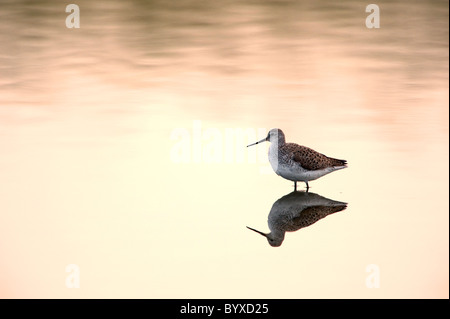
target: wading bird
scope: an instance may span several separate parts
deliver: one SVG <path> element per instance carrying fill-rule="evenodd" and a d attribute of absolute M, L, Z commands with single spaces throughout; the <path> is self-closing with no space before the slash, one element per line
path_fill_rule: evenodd
<path fill-rule="evenodd" d="M 294 181 L 295 185 L 295 190 L 297 190 L 297 181 L 305 182 L 309 191 L 309 186 L 308 182 L 319 178 L 334 171 L 342 169 L 347 167 L 347 161 L 333 158 L 327 156 L 307 147 L 292 143 L 286 143 L 284 132 L 280 129 L 274 128 L 269 131 L 267 137 L 255 143 L 248 145 L 247 147 L 267 141 L 271 142 L 269 150 L 269 161 L 275 173 L 288 180 Z"/>

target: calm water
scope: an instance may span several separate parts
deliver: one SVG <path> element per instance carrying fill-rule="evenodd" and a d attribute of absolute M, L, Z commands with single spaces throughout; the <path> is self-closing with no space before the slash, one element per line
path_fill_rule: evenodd
<path fill-rule="evenodd" d="M 355 1 L 160 1 L 77 1 L 81 12 L 80 29 L 66 29 L 65 3 L 58 1 L 21 2 L 1 1 L 0 12 L 0 298 L 448 298 L 449 280 L 448 113 L 448 1 L 379 1 L 381 29 L 366 29 L 366 3 Z M 293 191 L 293 183 L 276 176 L 269 168 L 266 153 L 268 144 L 245 148 L 275 126 L 283 129 L 288 141 L 306 145 L 328 155 L 348 160 L 349 167 L 310 183 L 312 195 L 321 205 L 305 203 L 305 196 L 282 198 Z M 280 204 L 302 215 L 306 212 L 322 219 L 286 235 L 280 247 L 271 247 L 266 239 L 245 226 L 269 233 L 268 216 Z M 347 209 L 332 213 L 332 201 L 348 203 Z M 296 217 L 280 215 L 285 224 Z M 80 289 L 66 288 L 75 284 L 78 277 Z"/>

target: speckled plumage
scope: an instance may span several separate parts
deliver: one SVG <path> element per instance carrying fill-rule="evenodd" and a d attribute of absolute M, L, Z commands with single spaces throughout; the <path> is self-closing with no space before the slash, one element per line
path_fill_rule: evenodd
<path fill-rule="evenodd" d="M 315 170 L 324 169 L 328 167 L 341 166 L 346 165 L 346 161 L 332 158 L 326 156 L 307 147 L 291 143 L 284 144 L 284 148 L 292 152 L 294 161 L 299 163 L 302 167 L 308 170 Z"/>
<path fill-rule="evenodd" d="M 295 191 L 278 199 L 273 205 L 268 217 L 268 225 L 271 233 L 264 233 L 249 227 L 248 228 L 266 237 L 270 245 L 276 247 L 281 245 L 284 240 L 286 232 L 293 232 L 305 227 L 312 225 L 321 219 L 329 215 L 346 209 L 347 203 L 332 200 L 310 192 L 295 192 Z"/>
<path fill-rule="evenodd" d="M 310 148 L 293 143 L 286 143 L 284 132 L 280 129 L 271 129 L 266 138 L 251 145 L 266 141 L 270 141 L 271 145 L 269 149 L 269 161 L 275 173 L 287 179 L 295 182 L 295 188 L 297 181 L 304 181 L 309 189 L 308 181 L 314 180 L 334 171 L 345 168 L 347 163 L 346 160 L 342 160 L 329 157 Z"/>

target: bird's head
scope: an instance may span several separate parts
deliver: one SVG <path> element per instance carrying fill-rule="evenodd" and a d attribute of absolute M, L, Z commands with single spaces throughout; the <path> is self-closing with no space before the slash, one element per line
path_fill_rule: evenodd
<path fill-rule="evenodd" d="M 284 144 L 285 142 L 285 136 L 282 130 L 277 128 L 274 128 L 269 131 L 267 136 L 259 141 L 249 145 L 247 147 L 258 144 L 263 142 L 268 141 L 273 143 L 276 142 L 280 145 Z"/>
<path fill-rule="evenodd" d="M 280 237 L 276 237 L 271 233 L 264 233 L 255 229 L 251 228 L 247 226 L 247 228 L 265 237 L 270 245 L 273 247 L 280 247 L 284 239 L 284 236 Z"/>

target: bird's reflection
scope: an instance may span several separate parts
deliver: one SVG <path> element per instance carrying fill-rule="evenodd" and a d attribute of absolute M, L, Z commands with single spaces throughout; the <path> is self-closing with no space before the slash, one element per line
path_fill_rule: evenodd
<path fill-rule="evenodd" d="M 271 233 L 265 233 L 249 227 L 248 228 L 262 235 L 267 238 L 269 244 L 274 247 L 280 246 L 284 240 L 286 231 L 293 232 L 313 224 L 319 220 L 329 215 L 346 209 L 347 203 L 332 200 L 311 192 L 299 192 L 295 191 L 278 199 L 273 205 L 268 217 L 268 225 Z"/>

